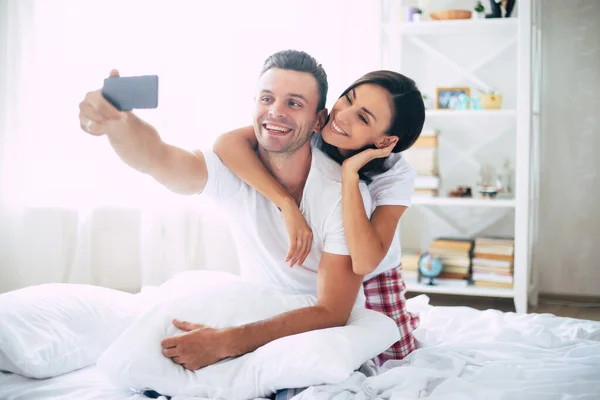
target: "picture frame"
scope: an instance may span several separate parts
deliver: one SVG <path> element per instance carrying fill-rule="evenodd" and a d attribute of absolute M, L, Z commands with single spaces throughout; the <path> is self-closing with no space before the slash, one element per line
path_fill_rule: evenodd
<path fill-rule="evenodd" d="M 459 96 L 464 94 L 468 99 L 470 96 L 470 87 L 465 87 L 458 86 L 456 87 L 436 87 L 435 106 L 436 109 L 454 109 L 458 106 L 459 102 Z"/>

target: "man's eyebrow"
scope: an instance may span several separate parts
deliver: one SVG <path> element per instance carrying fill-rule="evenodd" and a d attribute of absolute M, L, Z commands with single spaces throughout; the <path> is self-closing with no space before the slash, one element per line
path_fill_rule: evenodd
<path fill-rule="evenodd" d="M 306 98 L 303 95 L 294 93 L 290 93 L 289 96 L 294 97 L 296 97 L 302 99 L 303 101 L 307 102 Z"/>
<path fill-rule="evenodd" d="M 306 98 L 303 95 L 295 93 L 289 93 L 288 96 L 293 97 L 295 97 L 307 102 Z M 262 88 L 261 93 L 264 93 L 273 94 L 273 92 L 267 89 L 263 89 Z"/>
<path fill-rule="evenodd" d="M 375 115 L 370 111 L 366 108 L 365 107 L 361 107 L 361 109 L 371 116 L 375 121 L 377 121 Z M 356 89 L 352 88 L 352 92 L 354 100 L 356 99 L 356 95 L 355 90 Z"/>

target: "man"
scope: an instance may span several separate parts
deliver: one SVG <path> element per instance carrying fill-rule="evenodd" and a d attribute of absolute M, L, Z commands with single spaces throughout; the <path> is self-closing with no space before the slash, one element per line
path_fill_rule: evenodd
<path fill-rule="evenodd" d="M 188 369 L 195 370 L 229 357 L 242 355 L 279 338 L 308 331 L 345 325 L 355 302 L 365 302 L 361 289 L 362 277 L 354 274 L 344 234 L 341 211 L 340 166 L 318 151 L 312 151 L 310 141 L 312 132 L 321 128 L 326 120 L 327 77 L 323 68 L 308 54 L 296 51 L 282 51 L 267 58 L 257 85 L 254 119 L 255 132 L 259 143 L 259 156 L 269 170 L 295 198 L 313 231 L 314 241 L 312 248 L 302 267 L 290 268 L 284 260 L 288 249 L 287 235 L 280 211 L 269 201 L 230 172 L 212 151 L 190 152 L 164 143 L 155 129 L 129 112 L 118 112 L 97 91 L 88 93 L 80 106 L 80 123 L 83 129 L 94 135 L 106 134 L 116 153 L 130 166 L 149 175 L 171 190 L 183 194 L 203 193 L 214 198 L 227 209 L 233 220 L 233 233 L 241 253 L 241 276 L 282 287 L 292 292 L 315 294 L 318 299 L 316 306 L 295 310 L 267 320 L 238 327 L 218 330 L 186 322 L 174 321 L 174 325 L 188 333 L 164 339 L 162 343 L 163 354 Z M 366 187 L 362 185 L 365 208 L 370 211 L 370 199 Z"/>

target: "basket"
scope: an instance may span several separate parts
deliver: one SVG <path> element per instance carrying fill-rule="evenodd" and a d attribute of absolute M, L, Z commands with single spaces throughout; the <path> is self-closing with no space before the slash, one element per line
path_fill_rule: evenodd
<path fill-rule="evenodd" d="M 502 107 L 502 96 L 501 94 L 497 94 L 483 93 L 480 97 L 480 103 L 483 109 L 501 109 Z"/>
<path fill-rule="evenodd" d="M 448 10 L 442 10 L 429 13 L 432 20 L 451 20 L 470 19 L 472 15 L 472 12 L 468 10 L 455 10 L 452 9 Z"/>

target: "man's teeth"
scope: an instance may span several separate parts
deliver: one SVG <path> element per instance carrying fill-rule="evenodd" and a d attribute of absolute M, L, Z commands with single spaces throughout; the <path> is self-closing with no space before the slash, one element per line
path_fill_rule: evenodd
<path fill-rule="evenodd" d="M 285 128 L 284 128 L 267 124 L 266 127 L 267 129 L 282 132 L 287 132 L 291 129 Z"/>
<path fill-rule="evenodd" d="M 336 121 L 332 121 L 332 128 L 338 133 L 344 136 L 350 136 L 344 132 L 335 122 Z"/>

